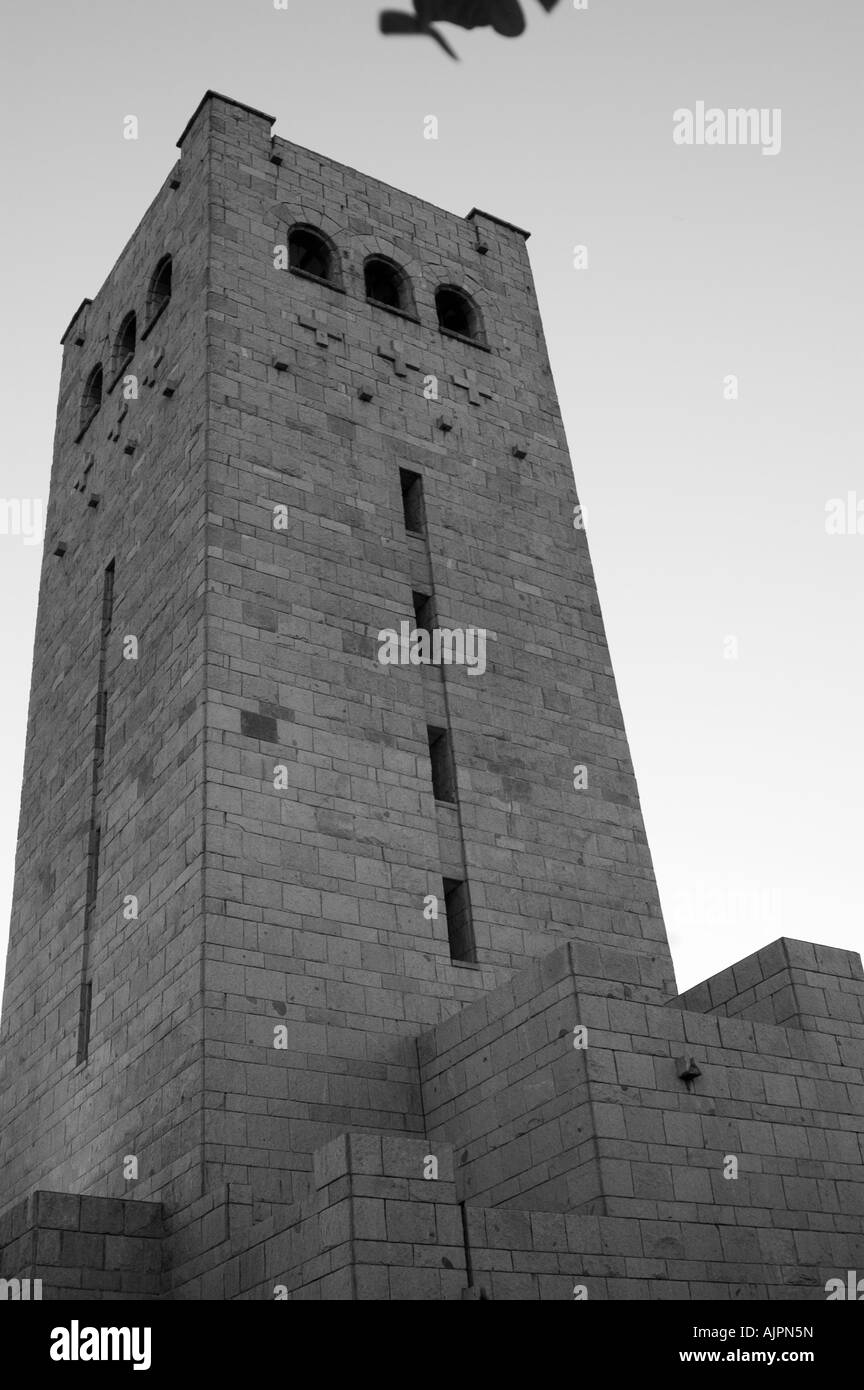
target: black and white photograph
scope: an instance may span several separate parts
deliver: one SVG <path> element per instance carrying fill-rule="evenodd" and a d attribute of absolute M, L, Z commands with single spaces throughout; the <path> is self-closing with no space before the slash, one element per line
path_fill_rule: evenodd
<path fill-rule="evenodd" d="M 852 1324 L 832 1303 L 864 1300 L 864 998 L 862 886 L 864 491 L 861 109 L 864 9 L 856 0 L 377 0 L 49 0 L 6 7 L 3 70 L 4 439 L 0 511 L 4 675 L 0 729 L 0 1330 L 23 1370 L 65 1375 L 242 1371 L 250 1337 L 266 1374 L 304 1325 L 281 1303 L 565 1302 L 568 1341 L 630 1374 L 700 1364 L 808 1365 L 826 1381 Z M 271 1304 L 225 1314 L 217 1338 L 194 1304 Z"/>

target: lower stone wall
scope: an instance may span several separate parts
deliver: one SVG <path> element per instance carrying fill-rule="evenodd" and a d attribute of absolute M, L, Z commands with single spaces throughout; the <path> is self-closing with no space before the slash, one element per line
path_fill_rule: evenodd
<path fill-rule="evenodd" d="M 826 1300 L 826 1280 L 839 1276 L 846 1282 L 847 1269 L 862 1269 L 864 1238 L 834 1234 L 817 1239 L 808 1231 L 751 1232 L 732 1226 L 516 1211 L 509 1209 L 468 1210 L 468 1225 L 474 1283 L 486 1297 L 496 1300 L 652 1300 Z"/>
<path fill-rule="evenodd" d="M 162 1297 L 163 1211 L 160 1203 L 91 1197 L 38 1190 L 0 1217 L 0 1280 L 31 1280 L 30 1297 L 35 1297 L 34 1281 L 41 1281 L 41 1300 L 147 1300 Z M 15 1297 L 7 1286 L 5 1296 Z"/>
<path fill-rule="evenodd" d="M 442 1302 L 460 1298 L 468 1285 L 461 1207 L 457 1201 L 452 1149 L 394 1135 L 344 1134 L 316 1153 L 310 1191 L 304 1200 L 256 1225 L 247 1224 L 250 1196 L 247 1189 L 226 1188 L 216 1212 L 227 1238 L 185 1262 L 181 1259 L 188 1228 L 167 1236 L 166 1261 L 172 1270 L 167 1296 L 175 1299 L 360 1300 L 419 1299 Z"/>
<path fill-rule="evenodd" d="M 669 1221 L 466 1206 L 457 1198 L 452 1147 L 445 1144 L 366 1134 L 345 1134 L 315 1155 L 314 1180 L 304 1201 L 253 1226 L 249 1189 L 225 1188 L 166 1221 L 159 1204 L 38 1192 L 0 1220 L 0 1278 L 42 1281 L 41 1298 L 82 1300 L 451 1301 L 482 1299 L 501 1301 L 645 1300 L 824 1300 L 827 1280 L 864 1270 L 864 1236 L 796 1229 L 749 1230 L 733 1224 Z M 11 1286 L 5 1296 L 22 1296 Z"/>
<path fill-rule="evenodd" d="M 570 942 L 513 980 L 421 1037 L 418 1047 L 427 1135 L 455 1147 L 461 1195 L 472 1205 L 748 1227 L 859 1233 L 864 1225 L 864 1026 L 839 1017 L 832 1032 L 699 1012 L 693 1007 L 711 994 L 706 986 L 666 1005 L 635 1000 L 622 980 L 592 976 L 583 948 Z M 822 951 L 822 971 L 836 965 L 837 997 L 857 1002 L 851 955 Z M 806 944 L 782 940 L 753 959 L 779 980 L 778 961 L 806 958 Z"/>
<path fill-rule="evenodd" d="M 251 1186 L 232 1183 L 165 1204 L 40 1191 L 0 1217 L 1 1297 L 24 1296 L 21 1281 L 42 1280 L 42 1298 L 92 1299 L 401 1301 L 631 1299 L 823 1300 L 828 1280 L 864 1275 L 864 1030 L 845 1007 L 833 1017 L 831 999 L 864 1000 L 860 964 L 846 954 L 783 940 L 732 969 L 746 1009 L 768 1007 L 801 1022 L 806 1007 L 826 1009 L 815 1027 L 727 1016 L 729 980 L 711 981 L 664 1005 L 639 997 L 645 961 L 568 944 L 420 1037 L 417 1050 L 417 1084 L 427 1136 L 346 1132 L 314 1152 L 311 1172 L 298 1175 L 292 1204 L 256 1204 Z M 803 977 L 805 965 L 819 966 L 821 985 Z M 768 993 L 746 1003 L 758 975 Z"/>
<path fill-rule="evenodd" d="M 213 1269 L 223 1281 L 219 1295 L 208 1294 L 206 1271 L 175 1289 L 173 1297 L 351 1301 L 454 1301 L 481 1298 L 506 1301 L 641 1300 L 825 1300 L 827 1281 L 864 1268 L 864 1235 L 794 1229 L 749 1230 L 734 1224 L 651 1220 L 464 1206 L 457 1197 L 451 1146 L 384 1136 L 345 1134 L 315 1155 L 314 1188 L 281 1228 L 276 1218 L 249 1228 L 210 1252 Z"/>

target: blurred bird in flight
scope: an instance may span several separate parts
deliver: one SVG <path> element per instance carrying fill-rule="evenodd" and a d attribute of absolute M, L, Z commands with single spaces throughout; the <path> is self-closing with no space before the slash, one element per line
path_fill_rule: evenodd
<path fill-rule="evenodd" d="M 391 10 L 380 12 L 380 31 L 385 34 L 424 34 L 434 39 L 451 58 L 458 57 L 443 36 L 433 27 L 435 22 L 449 22 L 466 29 L 491 26 L 497 33 L 507 37 L 517 37 L 525 30 L 525 20 L 519 0 L 414 0 L 414 14 Z M 546 12 L 550 12 L 559 0 L 539 0 Z"/>

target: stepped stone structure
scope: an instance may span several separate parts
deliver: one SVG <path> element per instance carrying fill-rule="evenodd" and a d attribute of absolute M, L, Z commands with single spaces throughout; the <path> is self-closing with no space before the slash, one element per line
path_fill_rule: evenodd
<path fill-rule="evenodd" d="M 13 1297 L 32 1279 L 53 1299 L 825 1299 L 827 1281 L 864 1268 L 864 975 L 856 955 L 782 939 L 679 997 L 526 251 L 526 233 L 478 209 L 461 218 L 271 135 L 273 118 L 210 91 L 179 138 L 180 158 L 94 301 L 85 300 L 66 330 L 32 684 L 12 926 L 0 1043 L 0 1273 Z M 410 632 L 397 660 L 383 660 L 382 634 Z M 437 663 L 422 646 L 437 631 L 449 645 Z"/>

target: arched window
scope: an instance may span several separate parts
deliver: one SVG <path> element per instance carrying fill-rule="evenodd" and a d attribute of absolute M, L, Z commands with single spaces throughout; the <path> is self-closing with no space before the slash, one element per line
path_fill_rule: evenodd
<path fill-rule="evenodd" d="M 289 270 L 321 280 L 335 285 L 334 257 L 332 249 L 326 238 L 319 232 L 308 226 L 298 225 L 291 229 L 288 238 Z"/>
<path fill-rule="evenodd" d="M 89 374 L 86 381 L 81 401 L 79 417 L 79 434 L 84 431 L 100 409 L 102 401 L 103 379 L 103 370 L 101 364 L 94 367 Z"/>
<path fill-rule="evenodd" d="M 371 256 L 364 262 L 364 275 L 366 296 L 369 301 L 415 317 L 416 313 L 409 279 L 406 273 L 398 265 L 384 257 Z"/>
<path fill-rule="evenodd" d="M 115 380 L 132 358 L 136 347 L 137 322 L 135 312 L 129 312 L 122 320 L 115 339 L 113 361 L 113 372 Z"/>
<path fill-rule="evenodd" d="M 440 286 L 436 292 L 436 304 L 439 326 L 442 330 L 481 344 L 484 343 L 482 324 L 479 312 L 475 304 L 465 293 L 454 286 Z"/>
<path fill-rule="evenodd" d="M 147 324 L 148 328 L 152 325 L 170 300 L 172 291 L 172 259 L 171 255 L 166 255 L 158 263 L 153 272 L 148 289 L 146 308 Z"/>

